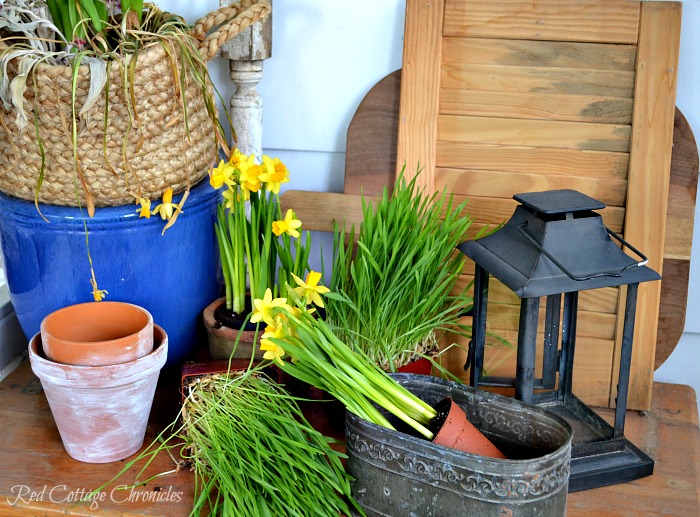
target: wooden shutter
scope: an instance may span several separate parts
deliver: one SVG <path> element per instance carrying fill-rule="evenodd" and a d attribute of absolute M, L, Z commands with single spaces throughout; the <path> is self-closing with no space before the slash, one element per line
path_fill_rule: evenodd
<path fill-rule="evenodd" d="M 420 182 L 431 190 L 448 189 L 460 198 L 469 198 L 469 210 L 477 221 L 473 229 L 506 221 L 514 210 L 513 193 L 573 187 L 607 204 L 602 214 L 607 225 L 649 256 L 649 266 L 662 274 L 681 11 L 680 2 L 619 0 L 407 0 L 397 160 L 399 170 L 405 163 L 409 175 L 422 167 Z M 573 390 L 590 405 L 614 405 L 623 295 L 613 288 L 581 293 Z M 628 407 L 641 410 L 650 408 L 659 304 L 660 282 L 640 285 Z M 490 329 L 513 341 L 517 329 L 518 299 L 494 281 L 489 310 Z M 506 359 L 492 373 L 512 373 L 516 355 L 494 349 L 486 351 Z M 453 353 L 450 368 L 459 371 L 465 355 Z M 463 281 L 467 282 L 474 267 L 467 269 Z"/>

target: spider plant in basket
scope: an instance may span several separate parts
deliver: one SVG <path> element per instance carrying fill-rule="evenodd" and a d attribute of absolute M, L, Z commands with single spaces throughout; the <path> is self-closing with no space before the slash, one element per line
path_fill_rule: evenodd
<path fill-rule="evenodd" d="M 220 44 L 269 13 L 269 5 L 259 0 L 243 0 L 202 18 L 190 28 L 181 17 L 161 11 L 155 4 L 143 4 L 142 0 L 4 0 L 0 16 L 0 190 L 10 196 L 33 201 L 41 213 L 40 203 L 86 208 L 91 218 L 98 206 L 119 206 L 137 202 L 142 215 L 158 213 L 167 217 L 166 229 L 175 222 L 192 186 L 202 179 L 215 161 L 219 147 L 228 152 L 224 129 L 217 115 L 214 93 L 206 65 Z M 96 285 L 95 270 L 90 268 L 95 299 L 105 294 Z M 172 203 L 172 194 L 185 192 L 179 204 Z M 151 211 L 151 201 L 162 197 L 163 203 Z"/>
<path fill-rule="evenodd" d="M 239 331 L 243 331 L 242 342 L 236 349 L 236 357 L 248 359 L 255 350 L 256 326 L 245 321 L 251 310 L 251 300 L 263 297 L 267 289 L 276 296 L 297 278 L 303 277 L 307 270 L 311 241 L 309 232 L 302 236 L 301 223 L 290 209 L 282 216 L 279 196 L 280 185 L 289 181 L 289 172 L 285 164 L 278 159 L 263 155 L 261 163 L 257 163 L 254 155 L 244 155 L 236 149 L 227 161 L 221 161 L 218 166 L 210 171 L 210 182 L 213 187 L 222 190 L 222 200 L 218 207 L 216 229 L 226 296 L 214 301 L 204 312 L 204 323 L 208 331 L 210 352 L 214 359 L 224 359 L 230 356 Z"/>
<path fill-rule="evenodd" d="M 472 299 L 468 292 L 472 284 L 460 286 L 458 281 L 465 263 L 464 257 L 454 251 L 463 240 L 473 220 L 466 212 L 466 201 L 457 205 L 452 196 L 445 193 L 426 196 L 416 186 L 416 177 L 407 182 L 402 173 L 390 195 L 385 187 L 382 197 L 375 202 L 363 201 L 364 218 L 355 241 L 347 242 L 346 229 L 336 226 L 334 240 L 334 263 L 331 289 L 339 294 L 343 301 L 329 300 L 326 309 L 328 323 L 339 338 L 353 348 L 359 350 L 384 369 L 393 372 L 419 361 L 427 365 L 429 374 L 431 364 L 425 357 L 435 357 L 439 352 L 438 339 L 447 330 L 469 335 L 470 328 L 462 323 L 462 317 L 471 307 Z"/>

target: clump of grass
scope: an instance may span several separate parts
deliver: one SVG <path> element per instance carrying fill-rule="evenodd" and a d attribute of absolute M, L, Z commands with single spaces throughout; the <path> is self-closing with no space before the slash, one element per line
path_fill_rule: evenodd
<path fill-rule="evenodd" d="M 351 496 L 350 478 L 340 460 L 346 456 L 332 448 L 334 441 L 314 429 L 301 412 L 297 399 L 268 377 L 260 365 L 238 371 L 199 377 L 186 388 L 187 396 L 177 419 L 134 459 L 128 462 L 114 478 L 86 495 L 84 501 L 103 491 L 136 465 L 143 464 L 132 485 L 119 487 L 127 490 L 188 467 L 194 472 L 195 496 L 190 515 L 322 517 L 365 513 Z M 157 454 L 169 453 L 177 466 L 172 470 L 141 479 Z M 176 458 L 178 450 L 181 458 Z"/>
<path fill-rule="evenodd" d="M 437 336 L 448 329 L 468 334 L 471 330 L 460 322 L 460 317 L 472 307 L 472 298 L 468 293 L 471 284 L 459 288 L 457 284 L 466 259 L 455 247 L 464 240 L 473 220 L 466 212 L 466 201 L 458 204 L 445 191 L 427 197 L 416 185 L 416 176 L 408 183 L 401 173 L 391 194 L 385 188 L 382 197 L 374 203 L 363 200 L 363 220 L 355 242 L 347 241 L 346 228 L 336 226 L 334 238 L 334 262 L 331 290 L 343 298 L 343 303 L 330 299 L 327 304 L 327 320 L 340 340 L 359 350 L 385 369 L 391 371 L 421 356 L 437 352 Z"/>
<path fill-rule="evenodd" d="M 343 455 L 331 448 L 332 440 L 313 429 L 303 416 L 295 399 L 264 376 L 245 372 L 240 375 L 216 376 L 194 385 L 184 405 L 182 435 L 189 451 L 188 458 L 195 470 L 197 494 L 193 514 L 200 514 L 206 507 L 214 514 L 228 515 L 311 516 L 351 515 L 351 510 L 362 512 L 351 497 L 349 479 L 340 460 Z"/>

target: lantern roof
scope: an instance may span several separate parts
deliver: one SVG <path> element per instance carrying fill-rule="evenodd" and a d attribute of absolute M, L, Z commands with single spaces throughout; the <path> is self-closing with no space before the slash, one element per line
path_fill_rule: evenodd
<path fill-rule="evenodd" d="M 519 194 L 512 197 L 520 203 L 509 221 L 500 229 L 487 236 L 460 244 L 458 249 L 522 298 L 527 298 L 658 280 L 661 276 L 646 265 L 647 258 L 631 245 L 605 227 L 601 215 L 594 211 L 605 208 L 605 204 L 577 191 L 567 189 Z M 620 245 L 630 251 L 634 257 L 622 250 Z"/>

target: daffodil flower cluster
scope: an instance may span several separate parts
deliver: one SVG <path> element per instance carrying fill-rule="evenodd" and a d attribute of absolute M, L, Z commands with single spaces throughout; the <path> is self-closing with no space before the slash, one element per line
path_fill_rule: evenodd
<path fill-rule="evenodd" d="M 264 359 L 273 360 L 283 367 L 282 358 L 285 354 L 285 350 L 270 338 L 282 339 L 287 335 L 294 335 L 293 329 L 289 324 L 287 313 L 299 317 L 301 310 L 288 304 L 286 298 L 279 298 L 273 299 L 271 290 L 267 289 L 262 299 L 253 300 L 254 312 L 251 318 L 252 323 L 264 322 L 267 326 L 261 338 L 260 347 L 264 354 Z M 305 281 L 293 274 L 291 274 L 298 286 L 292 290 L 302 300 L 307 312 L 313 313 L 315 309 L 307 307 L 312 303 L 319 307 L 325 307 L 321 295 L 329 292 L 328 288 L 319 284 L 321 273 L 310 270 Z"/>
<path fill-rule="evenodd" d="M 226 186 L 227 191 L 224 195 L 227 200 L 227 208 L 231 208 L 240 195 L 245 200 L 249 200 L 252 193 L 256 193 L 265 190 L 278 196 L 281 184 L 289 181 L 289 172 L 285 164 L 277 158 L 271 158 L 265 155 L 262 156 L 262 163 L 258 164 L 254 154 L 246 155 L 235 149 L 228 161 L 221 160 L 218 165 L 210 171 L 210 183 L 216 190 Z"/>
<path fill-rule="evenodd" d="M 236 149 L 226 161 L 222 160 L 209 173 L 211 186 L 222 191 L 222 200 L 218 208 L 216 229 L 226 290 L 226 307 L 243 317 L 246 306 L 245 300 L 249 289 L 251 299 L 262 298 L 268 288 L 273 295 L 279 294 L 286 284 L 293 282 L 293 274 L 300 278 L 307 271 L 310 239 L 307 231 L 305 244 L 300 243 L 302 223 L 290 209 L 282 216 L 279 195 L 281 185 L 289 181 L 289 170 L 281 160 L 263 155 L 259 164 L 254 154 L 246 155 Z"/>
<path fill-rule="evenodd" d="M 282 370 L 294 377 L 329 393 L 343 403 L 348 410 L 373 423 L 393 429 L 387 417 L 373 404 L 377 404 L 406 423 L 428 439 L 432 439 L 433 435 L 426 425 L 436 416 L 436 410 L 404 388 L 360 351 L 352 350 L 336 336 L 330 326 L 315 314 L 312 305 L 323 306 L 322 295 L 333 298 L 334 303 L 343 303 L 343 298 L 319 284 L 321 274 L 311 270 L 304 281 L 295 276 L 296 288 L 287 287 L 287 297 L 274 298 L 270 289 L 266 290 L 264 296 L 253 301 L 254 311 L 250 321 L 267 324 L 260 343 L 260 348 L 264 353 L 264 358 L 275 362 Z"/>

